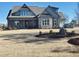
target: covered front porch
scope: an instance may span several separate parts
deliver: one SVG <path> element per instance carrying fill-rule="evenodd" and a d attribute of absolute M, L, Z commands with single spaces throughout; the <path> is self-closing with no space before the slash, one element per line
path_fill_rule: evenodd
<path fill-rule="evenodd" d="M 30 29 L 37 28 L 38 27 L 36 23 L 36 20 L 17 20 L 19 21 L 15 21 L 15 27 L 18 29 Z"/>

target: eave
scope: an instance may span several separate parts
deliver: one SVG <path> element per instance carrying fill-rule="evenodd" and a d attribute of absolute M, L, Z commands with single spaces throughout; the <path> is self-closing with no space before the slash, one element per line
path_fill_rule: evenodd
<path fill-rule="evenodd" d="M 36 16 L 10 16 L 7 18 L 34 18 Z"/>

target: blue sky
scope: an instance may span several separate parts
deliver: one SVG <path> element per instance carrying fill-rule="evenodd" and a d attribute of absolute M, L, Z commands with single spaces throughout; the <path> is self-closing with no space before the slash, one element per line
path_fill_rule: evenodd
<path fill-rule="evenodd" d="M 13 6 L 22 6 L 24 3 L 29 6 L 34 6 L 47 7 L 48 5 L 55 6 L 59 8 L 59 11 L 63 12 L 65 15 L 69 16 L 69 20 L 70 20 L 75 17 L 75 11 L 77 7 L 77 2 L 0 2 L 0 23 L 2 23 L 6 24 L 7 22 L 6 18 L 9 11 Z"/>

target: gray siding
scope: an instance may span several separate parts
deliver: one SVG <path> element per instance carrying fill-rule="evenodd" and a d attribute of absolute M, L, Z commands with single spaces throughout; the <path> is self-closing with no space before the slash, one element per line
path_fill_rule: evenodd
<path fill-rule="evenodd" d="M 52 18 L 51 17 L 46 15 L 43 15 L 39 17 L 39 21 L 38 25 L 39 23 L 39 28 L 48 28 L 46 29 L 51 28 L 52 28 Z M 45 25 L 44 26 L 43 21 L 47 20 L 46 21 L 48 20 L 49 22 L 48 23 L 50 24 Z"/>

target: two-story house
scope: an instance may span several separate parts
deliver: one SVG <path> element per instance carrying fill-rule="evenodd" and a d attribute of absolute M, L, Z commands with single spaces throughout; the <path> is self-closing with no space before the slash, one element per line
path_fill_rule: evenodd
<path fill-rule="evenodd" d="M 61 20 L 62 16 L 61 18 L 61 14 L 59 14 L 58 10 L 59 8 L 51 6 L 45 7 L 47 8 L 43 7 L 33 6 L 28 6 L 25 4 L 22 5 L 24 6 L 14 6 L 9 12 L 7 17 L 8 27 L 10 29 L 28 29 L 41 28 L 45 28 L 43 29 L 48 28 L 48 29 L 51 28 L 59 28 L 59 27 Z M 61 11 L 62 15 L 63 17 L 63 14 Z"/>

